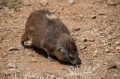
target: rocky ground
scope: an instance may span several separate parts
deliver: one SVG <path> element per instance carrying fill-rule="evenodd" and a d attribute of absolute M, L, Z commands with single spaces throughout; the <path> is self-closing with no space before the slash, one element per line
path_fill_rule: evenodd
<path fill-rule="evenodd" d="M 0 0 L 0 79 L 120 79 L 120 0 L 22 0 L 24 1 L 16 0 Z M 30 13 L 35 10 L 39 10 L 40 9 L 47 9 L 56 14 L 67 27 L 72 35 L 76 41 L 77 46 L 79 51 L 79 56 L 82 62 L 82 63 L 79 68 L 75 68 L 70 65 L 65 64 L 58 62 L 60 61 L 51 62 L 48 60 L 44 51 L 31 47 L 23 49 L 20 49 L 20 39 L 22 34 L 23 34 L 26 21 Z M 26 44 L 30 44 L 29 40 Z"/>

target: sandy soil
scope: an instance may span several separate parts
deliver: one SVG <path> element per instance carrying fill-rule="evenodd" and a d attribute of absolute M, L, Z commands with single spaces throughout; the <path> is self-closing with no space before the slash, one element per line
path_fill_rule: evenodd
<path fill-rule="evenodd" d="M 20 8 L 16 10 L 17 9 L 13 8 L 9 9 L 6 5 L 6 8 L 5 6 L 1 8 L 1 4 L 0 7 L 0 79 L 120 79 L 120 0 L 66 0 L 23 0 Z M 26 21 L 30 13 L 35 10 L 39 10 L 42 9 L 47 9 L 56 14 L 67 27 L 75 40 L 79 51 L 79 56 L 82 62 L 82 63 L 79 68 L 75 68 L 70 65 L 65 64 L 61 63 L 58 61 L 52 62 L 48 60 L 46 55 L 44 51 L 31 47 L 23 49 L 20 49 L 20 43 L 21 35 L 23 34 Z M 29 40 L 26 44 L 30 44 Z M 1 0 L 0 4 L 3 1 Z"/>

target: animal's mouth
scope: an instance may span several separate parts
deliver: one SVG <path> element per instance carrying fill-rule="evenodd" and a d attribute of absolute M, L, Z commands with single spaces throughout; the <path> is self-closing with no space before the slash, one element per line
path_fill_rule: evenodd
<path fill-rule="evenodd" d="M 81 64 L 81 63 L 80 59 L 76 59 L 78 60 L 72 60 L 71 63 L 75 66 L 77 66 Z"/>
<path fill-rule="evenodd" d="M 71 62 L 75 67 L 77 64 L 76 60 L 72 60 Z"/>

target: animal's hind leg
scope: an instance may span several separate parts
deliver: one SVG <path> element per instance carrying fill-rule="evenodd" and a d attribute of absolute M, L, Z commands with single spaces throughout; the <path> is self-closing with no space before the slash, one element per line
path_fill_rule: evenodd
<path fill-rule="evenodd" d="M 21 43 L 20 47 L 23 48 L 25 48 L 24 41 L 25 41 L 29 40 L 28 36 L 26 32 L 24 32 L 21 38 Z"/>

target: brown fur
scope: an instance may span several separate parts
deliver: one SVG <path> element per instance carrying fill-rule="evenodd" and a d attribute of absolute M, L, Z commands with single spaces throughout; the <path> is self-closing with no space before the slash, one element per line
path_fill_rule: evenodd
<path fill-rule="evenodd" d="M 51 55 L 56 56 L 59 60 L 64 61 L 70 62 L 75 65 L 80 63 L 80 61 L 78 57 L 78 53 L 77 48 L 74 41 L 65 25 L 58 19 L 58 17 L 51 13 L 47 10 L 37 10 L 33 12 L 32 12 L 28 18 L 25 29 L 25 31 L 21 38 L 21 43 L 23 47 L 24 45 L 24 41 L 31 40 L 33 44 L 34 45 L 45 50 L 47 52 L 48 56 Z"/>

